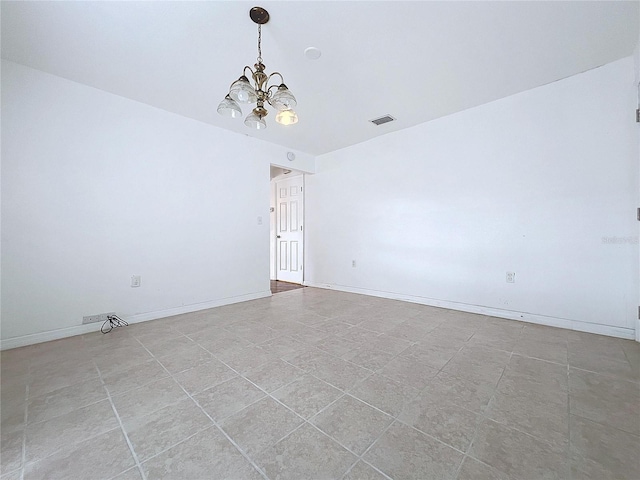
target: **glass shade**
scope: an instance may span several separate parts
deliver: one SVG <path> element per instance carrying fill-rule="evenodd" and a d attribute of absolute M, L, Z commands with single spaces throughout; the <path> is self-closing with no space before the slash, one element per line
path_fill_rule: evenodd
<path fill-rule="evenodd" d="M 275 118 L 277 122 L 283 125 L 290 125 L 294 124 L 298 122 L 298 117 L 296 113 L 291 109 L 279 111 Z"/>
<path fill-rule="evenodd" d="M 249 82 L 246 76 L 243 75 L 231 85 L 229 93 L 230 97 L 237 102 L 246 104 L 249 103 L 253 103 L 257 101 L 257 97 L 254 89 Z"/>
<path fill-rule="evenodd" d="M 259 130 L 264 129 L 267 127 L 265 120 L 254 112 L 247 116 L 244 122 L 246 126 L 255 129 Z"/>
<path fill-rule="evenodd" d="M 269 102 L 272 106 L 278 110 L 289 110 L 297 106 L 297 102 L 294 96 L 286 86 L 285 84 L 281 84 L 271 98 Z"/>
<path fill-rule="evenodd" d="M 240 106 L 228 95 L 220 102 L 217 108 L 217 112 L 221 115 L 233 118 L 241 117 L 242 113 Z"/>

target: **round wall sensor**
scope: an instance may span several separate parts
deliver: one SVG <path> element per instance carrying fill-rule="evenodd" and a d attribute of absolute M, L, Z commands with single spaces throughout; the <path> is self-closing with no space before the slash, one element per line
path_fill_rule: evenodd
<path fill-rule="evenodd" d="M 288 152 L 287 155 L 288 160 L 290 161 L 294 161 L 296 157 L 294 153 L 292 152 Z"/>
<path fill-rule="evenodd" d="M 309 47 L 305 49 L 304 54 L 307 59 L 311 60 L 315 60 L 319 59 L 321 55 L 321 51 L 318 48 L 314 47 Z"/>

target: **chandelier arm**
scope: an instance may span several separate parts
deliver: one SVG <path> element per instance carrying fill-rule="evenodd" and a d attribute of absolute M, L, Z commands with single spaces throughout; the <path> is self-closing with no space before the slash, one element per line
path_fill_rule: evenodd
<path fill-rule="evenodd" d="M 254 73 L 255 73 L 253 69 L 250 66 L 246 65 L 243 69 L 243 75 L 246 76 L 246 72 L 247 68 L 250 72 L 250 73 L 249 77 L 253 77 Z"/>
<path fill-rule="evenodd" d="M 267 79 L 267 85 L 269 81 L 274 75 L 278 75 L 279 76 L 281 81 L 280 82 L 281 84 L 285 82 L 284 81 L 282 74 L 276 71 L 270 74 Z"/>

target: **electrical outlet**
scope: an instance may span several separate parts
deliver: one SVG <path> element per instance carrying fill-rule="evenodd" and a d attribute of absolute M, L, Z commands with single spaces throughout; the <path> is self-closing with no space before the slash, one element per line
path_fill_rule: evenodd
<path fill-rule="evenodd" d="M 355 269 L 356 265 L 356 260 L 352 260 L 352 267 L 354 267 Z"/>
<path fill-rule="evenodd" d="M 509 283 L 515 283 L 515 272 L 506 272 L 506 282 Z"/>
<path fill-rule="evenodd" d="M 115 312 L 108 312 L 110 313 L 106 313 L 94 315 L 85 316 L 84 315 L 82 324 L 86 324 L 99 322 L 103 322 L 107 321 L 107 317 L 115 315 Z"/>
<path fill-rule="evenodd" d="M 141 283 L 141 276 L 139 275 L 133 275 L 131 278 L 131 286 L 132 288 L 136 287 L 140 287 Z"/>

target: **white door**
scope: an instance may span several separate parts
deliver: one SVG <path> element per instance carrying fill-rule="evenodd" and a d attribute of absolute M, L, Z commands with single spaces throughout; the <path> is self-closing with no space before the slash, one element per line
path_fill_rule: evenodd
<path fill-rule="evenodd" d="M 301 284 L 303 280 L 303 175 L 285 179 L 276 182 L 276 279 L 283 281 Z"/>

